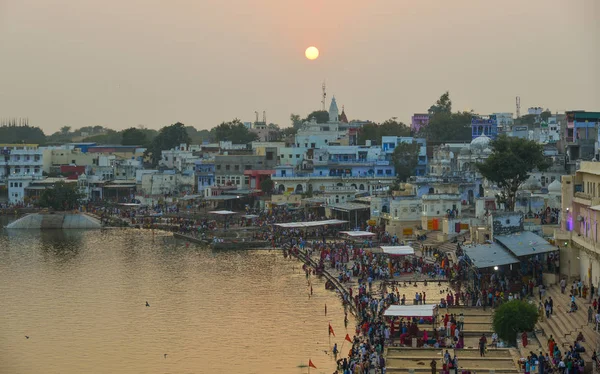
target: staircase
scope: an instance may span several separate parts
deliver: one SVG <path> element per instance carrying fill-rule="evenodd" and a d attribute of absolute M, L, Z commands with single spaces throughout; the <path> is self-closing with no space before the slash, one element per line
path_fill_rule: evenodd
<path fill-rule="evenodd" d="M 538 321 L 536 328 L 542 331 L 545 337 L 540 343 L 544 352 L 548 351 L 547 341 L 551 334 L 562 352 L 573 344 L 580 331 L 586 340 L 582 344 L 587 350 L 582 356 L 586 362 L 590 362 L 593 351 L 597 349 L 600 338 L 600 334 L 594 331 L 594 324 L 588 324 L 587 320 L 588 316 L 587 310 L 590 304 L 588 301 L 582 298 L 577 298 L 576 302 L 579 308 L 575 313 L 568 313 L 570 302 L 570 298 L 567 292 L 563 295 L 558 286 L 548 287 L 545 298 L 552 297 L 554 303 L 553 312 L 549 319 L 544 317 L 544 322 Z M 536 304 L 540 299 L 536 298 Z"/>

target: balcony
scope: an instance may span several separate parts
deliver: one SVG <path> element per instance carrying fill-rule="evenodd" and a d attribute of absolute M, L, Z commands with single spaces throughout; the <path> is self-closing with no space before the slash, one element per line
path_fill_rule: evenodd
<path fill-rule="evenodd" d="M 351 186 L 326 186 L 324 190 L 325 193 L 356 193 L 357 189 Z"/>

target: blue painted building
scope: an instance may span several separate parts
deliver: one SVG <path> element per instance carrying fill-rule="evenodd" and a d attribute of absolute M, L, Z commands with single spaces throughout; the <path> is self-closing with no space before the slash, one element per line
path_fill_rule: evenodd
<path fill-rule="evenodd" d="M 356 177 L 390 177 L 395 176 L 395 169 L 392 163 L 386 156 L 380 147 L 350 146 L 332 146 L 320 149 L 315 149 L 313 160 L 313 169 L 312 176 L 333 176 Z"/>
<path fill-rule="evenodd" d="M 485 135 L 493 140 L 497 138 L 498 134 L 498 123 L 496 115 L 491 115 L 487 116 L 473 116 L 471 120 L 472 136 L 472 140 L 480 136 Z"/>
<path fill-rule="evenodd" d="M 215 164 L 214 160 L 197 160 L 195 163 L 195 173 L 197 180 L 197 191 L 201 193 L 206 189 L 215 185 Z"/>

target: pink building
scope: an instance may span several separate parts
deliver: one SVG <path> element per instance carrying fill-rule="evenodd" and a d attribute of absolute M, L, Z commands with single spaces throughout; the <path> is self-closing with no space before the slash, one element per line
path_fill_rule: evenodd
<path fill-rule="evenodd" d="M 418 133 L 421 128 L 421 127 L 425 127 L 428 125 L 429 121 L 429 115 L 427 114 L 419 114 L 415 113 L 411 118 L 411 129 L 414 133 Z"/>

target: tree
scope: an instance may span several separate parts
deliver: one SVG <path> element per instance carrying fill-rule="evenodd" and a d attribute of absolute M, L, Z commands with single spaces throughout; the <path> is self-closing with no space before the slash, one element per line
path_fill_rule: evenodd
<path fill-rule="evenodd" d="M 419 136 L 424 137 L 429 141 L 434 142 L 460 141 L 465 142 L 471 140 L 471 122 L 472 112 L 461 112 L 451 113 L 452 103 L 448 90 L 437 100 L 435 104 L 431 106 L 428 112 L 430 119 L 428 125 L 420 128 Z"/>
<path fill-rule="evenodd" d="M 434 116 L 438 114 L 451 114 L 452 105 L 452 101 L 450 99 L 449 95 L 449 91 L 446 91 L 436 102 L 436 103 L 429 108 L 428 112 L 430 116 Z"/>
<path fill-rule="evenodd" d="M 274 186 L 274 183 L 271 178 L 265 178 L 260 184 L 260 188 L 264 193 L 271 194 L 273 190 Z"/>
<path fill-rule="evenodd" d="M 537 115 L 533 114 L 526 114 L 522 116 L 515 121 L 517 125 L 527 125 L 532 126 L 536 123 L 537 119 Z"/>
<path fill-rule="evenodd" d="M 187 132 L 184 124 L 177 122 L 175 124 L 161 128 L 159 133 L 152 141 L 146 151 L 146 155 L 150 156 L 152 165 L 156 166 L 161 158 L 161 152 L 164 150 L 168 150 L 180 145 L 181 144 L 189 144 L 191 140 Z"/>
<path fill-rule="evenodd" d="M 552 116 L 552 113 L 550 111 L 546 110 L 541 113 L 540 116 L 542 120 L 542 121 L 547 122 L 550 117 Z"/>
<path fill-rule="evenodd" d="M 26 125 L 5 125 L 0 127 L 0 138 L 3 143 L 40 144 L 46 144 L 46 137 L 44 133 L 40 128 Z"/>
<path fill-rule="evenodd" d="M 249 143 L 258 139 L 258 135 L 255 133 L 250 131 L 239 119 L 236 118 L 229 122 L 223 122 L 219 125 L 213 129 L 215 137 L 217 141 L 230 141 L 235 144 L 245 144 Z"/>
<path fill-rule="evenodd" d="M 66 135 L 70 133 L 71 127 L 69 126 L 64 126 L 60 128 L 60 133 L 64 135 Z"/>
<path fill-rule="evenodd" d="M 537 308 L 535 305 L 523 300 L 517 299 L 501 304 L 495 311 L 492 317 L 492 324 L 495 332 L 498 334 L 499 338 L 515 346 L 517 345 L 517 337 L 519 332 L 528 332 L 533 330 L 537 321 L 539 316 Z"/>
<path fill-rule="evenodd" d="M 409 127 L 403 123 L 396 121 L 396 118 L 394 117 L 380 124 L 369 123 L 362 126 L 359 131 L 358 138 L 358 144 L 366 144 L 366 140 L 371 140 L 380 143 L 383 136 L 390 136 L 407 137 L 412 135 Z"/>
<path fill-rule="evenodd" d="M 125 130 L 121 133 L 122 138 L 121 143 L 123 145 L 145 145 L 147 141 L 145 132 L 140 129 L 132 127 Z"/>
<path fill-rule="evenodd" d="M 54 210 L 72 210 L 78 208 L 80 200 L 85 196 L 78 190 L 77 183 L 66 183 L 61 181 L 56 183 L 52 188 L 46 188 L 42 193 L 39 200 L 38 205 L 43 208 L 50 208 Z"/>
<path fill-rule="evenodd" d="M 291 113 L 290 118 L 291 124 L 293 129 L 298 130 L 302 128 L 303 122 L 300 116 L 300 115 Z"/>
<path fill-rule="evenodd" d="M 418 157 L 420 149 L 420 145 L 416 142 L 409 143 L 407 142 L 400 142 L 395 148 L 392 156 L 398 180 L 405 181 L 414 174 L 415 169 L 418 164 Z"/>
<path fill-rule="evenodd" d="M 314 111 L 312 112 L 307 116 L 305 121 L 309 121 L 313 118 L 315 119 L 317 123 L 327 123 L 329 120 L 329 111 L 320 110 L 318 111 Z"/>
<path fill-rule="evenodd" d="M 476 165 L 479 172 L 488 180 L 496 184 L 502 191 L 500 197 L 505 203 L 507 210 L 512 211 L 514 210 L 516 192 L 521 184 L 526 181 L 533 170 L 545 171 L 551 164 L 543 155 L 543 146 L 529 140 L 502 135 L 497 139 L 491 143 L 492 153 L 485 161 Z"/>

